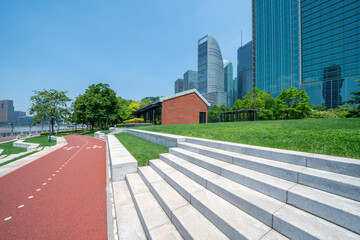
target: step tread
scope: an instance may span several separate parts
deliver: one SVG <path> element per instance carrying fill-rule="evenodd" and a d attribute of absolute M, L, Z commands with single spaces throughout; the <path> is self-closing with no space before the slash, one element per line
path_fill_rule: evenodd
<path fill-rule="evenodd" d="M 274 214 L 274 229 L 287 236 L 292 239 L 309 239 L 313 238 L 320 239 L 329 239 L 327 240 L 336 239 L 359 239 L 359 235 L 327 221 L 308 213 L 307 213 L 289 205 L 286 205 Z M 294 228 L 300 229 L 303 231 L 293 231 Z"/>
<path fill-rule="evenodd" d="M 170 210 L 171 211 L 170 215 L 172 219 L 177 218 L 178 220 L 183 219 L 180 222 L 181 226 L 180 229 L 182 228 L 186 229 L 187 234 L 188 234 L 196 239 L 206 239 L 210 236 L 213 236 L 213 238 L 220 239 L 224 237 L 223 233 L 217 228 L 209 221 L 187 201 L 173 188 L 164 180 L 160 180 L 162 181 L 149 182 L 156 193 Z M 143 168 L 138 168 L 145 178 L 149 177 L 152 179 L 162 178 L 150 167 Z M 197 225 L 194 229 L 193 225 Z"/>
<path fill-rule="evenodd" d="M 159 204 L 155 198 L 142 180 L 138 173 L 126 174 L 126 180 L 128 184 L 129 189 L 132 194 L 135 205 L 138 210 L 138 213 L 143 224 L 144 231 L 148 238 L 152 237 L 153 232 L 158 233 L 157 228 L 161 227 L 166 224 L 170 225 L 166 228 L 172 229 L 165 234 L 164 239 L 169 238 L 172 236 L 177 236 L 177 239 L 181 239 L 181 237 L 177 230 Z"/>
<path fill-rule="evenodd" d="M 133 202 L 130 193 L 126 184 L 124 180 L 122 181 L 113 182 L 114 195 L 115 201 L 115 209 L 117 217 L 117 223 L 118 235 L 120 239 L 147 239 L 144 232 Z"/>

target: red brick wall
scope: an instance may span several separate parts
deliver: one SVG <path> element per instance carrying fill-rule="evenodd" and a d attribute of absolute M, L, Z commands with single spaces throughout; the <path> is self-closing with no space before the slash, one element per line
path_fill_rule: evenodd
<path fill-rule="evenodd" d="M 162 104 L 162 125 L 177 124 L 192 124 L 199 123 L 200 112 L 206 112 L 206 122 L 207 120 L 207 106 L 199 97 L 195 92 L 190 94 L 186 95 L 164 101 Z"/>

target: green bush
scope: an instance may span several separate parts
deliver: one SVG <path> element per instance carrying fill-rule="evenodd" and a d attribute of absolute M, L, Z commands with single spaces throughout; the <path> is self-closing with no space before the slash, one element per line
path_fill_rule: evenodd
<path fill-rule="evenodd" d="M 135 123 L 144 123 L 144 119 L 142 118 L 135 118 L 131 119 L 123 121 L 124 124 Z"/>
<path fill-rule="evenodd" d="M 360 118 L 360 105 L 357 105 L 355 106 L 349 111 L 350 117 L 356 118 Z"/>
<path fill-rule="evenodd" d="M 339 118 L 334 112 L 328 111 L 323 111 L 313 110 L 308 117 L 309 118 L 328 118 L 326 119 L 335 118 Z"/>
<path fill-rule="evenodd" d="M 59 134 L 65 133 L 80 132 L 83 130 L 81 129 L 77 129 L 76 131 L 70 130 L 65 130 L 59 131 Z M 40 133 L 40 135 L 47 135 L 50 133 L 48 132 L 44 132 Z"/>

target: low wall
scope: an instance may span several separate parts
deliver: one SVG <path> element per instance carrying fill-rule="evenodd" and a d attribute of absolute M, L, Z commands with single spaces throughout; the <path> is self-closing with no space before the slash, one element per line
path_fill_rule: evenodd
<path fill-rule="evenodd" d="M 125 129 L 124 132 L 146 140 L 156 144 L 164 146 L 169 148 L 173 147 L 177 147 L 178 142 L 185 142 L 186 137 L 182 136 L 153 132 L 131 129 Z"/>
<path fill-rule="evenodd" d="M 127 150 L 118 140 L 115 136 L 111 135 L 106 136 L 109 147 L 109 156 L 111 172 L 112 182 L 123 180 L 125 179 L 125 175 L 129 173 L 137 172 L 137 161 Z"/>

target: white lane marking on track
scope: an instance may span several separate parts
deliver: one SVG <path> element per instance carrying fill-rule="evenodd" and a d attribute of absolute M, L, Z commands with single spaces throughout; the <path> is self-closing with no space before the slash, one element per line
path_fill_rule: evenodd
<path fill-rule="evenodd" d="M 56 174 L 52 174 L 52 176 L 56 176 Z"/>
<path fill-rule="evenodd" d="M 44 183 L 41 185 L 46 185 L 48 183 Z"/>
<path fill-rule="evenodd" d="M 59 171 L 60 170 L 55 171 L 58 173 Z"/>
<path fill-rule="evenodd" d="M 6 221 L 7 221 L 11 219 L 13 217 L 8 217 L 3 220 Z"/>
<path fill-rule="evenodd" d="M 24 207 L 24 205 L 20 205 L 20 206 L 17 207 L 20 208 Z"/>
<path fill-rule="evenodd" d="M 36 191 L 40 191 L 42 189 L 36 189 Z"/>
<path fill-rule="evenodd" d="M 35 196 L 29 196 L 28 199 L 31 199 Z"/>
<path fill-rule="evenodd" d="M 48 178 L 49 182 L 52 178 Z"/>

